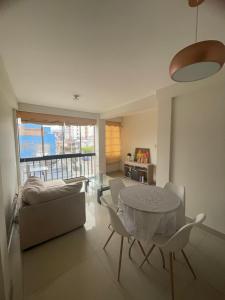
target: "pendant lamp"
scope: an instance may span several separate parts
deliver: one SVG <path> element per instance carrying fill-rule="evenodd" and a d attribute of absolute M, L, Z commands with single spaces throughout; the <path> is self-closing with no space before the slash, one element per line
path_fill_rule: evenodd
<path fill-rule="evenodd" d="M 169 70 L 170 76 L 174 81 L 181 82 L 190 82 L 195 81 L 206 78 L 216 73 L 222 68 L 225 61 L 225 46 L 222 42 L 214 40 L 209 40 L 198 42 L 197 43 L 198 24 L 198 6 L 205 0 L 189 0 L 189 6 L 196 7 L 196 42 L 186 47 L 177 53 L 173 58 L 170 64 Z"/>

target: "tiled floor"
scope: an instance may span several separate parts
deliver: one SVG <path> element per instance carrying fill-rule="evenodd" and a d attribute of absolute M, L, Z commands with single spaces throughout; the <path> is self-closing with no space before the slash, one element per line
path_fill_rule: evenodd
<path fill-rule="evenodd" d="M 150 265 L 145 264 L 142 270 L 138 266 L 143 257 L 138 247 L 133 247 L 133 261 L 128 259 L 128 244 L 126 240 L 121 273 L 121 283 L 116 282 L 116 275 L 118 263 L 119 247 L 119 237 L 114 235 L 105 252 L 101 249 L 109 233 L 107 211 L 97 203 L 95 192 L 91 191 L 86 200 L 87 214 L 87 221 L 84 227 L 41 245 L 23 253 L 24 300 L 72 300 L 76 299 L 87 300 L 136 299 L 140 300 L 145 299 L 160 300 L 170 299 L 170 284 L 168 271 L 163 270 L 159 254 L 157 250 L 152 253 Z M 190 272 L 183 260 L 182 256 L 178 254 L 175 264 L 175 298 L 185 300 L 196 299 L 209 300 L 225 300 L 225 241 L 197 228 L 192 231 L 190 244 L 186 247 L 186 251 L 199 278 L 195 282 Z"/>

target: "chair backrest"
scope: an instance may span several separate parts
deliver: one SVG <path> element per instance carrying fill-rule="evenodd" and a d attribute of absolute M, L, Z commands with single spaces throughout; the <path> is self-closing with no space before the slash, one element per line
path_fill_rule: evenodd
<path fill-rule="evenodd" d="M 116 178 L 109 181 L 110 188 L 112 199 L 113 204 L 117 207 L 118 205 L 119 194 L 121 189 L 125 187 L 125 186 L 121 178 Z"/>
<path fill-rule="evenodd" d="M 103 196 L 102 198 L 101 196 L 101 204 L 107 208 L 109 213 L 110 221 L 110 223 L 114 231 L 121 235 L 125 237 L 129 237 L 130 235 L 125 228 L 123 224 L 121 219 L 115 210 L 115 208 L 110 205 Z"/>
<path fill-rule="evenodd" d="M 183 226 L 186 224 L 185 211 L 185 187 L 181 185 L 179 186 L 174 184 L 170 182 L 168 182 L 164 187 L 164 189 L 166 189 L 172 192 L 177 195 L 180 199 L 181 200 L 181 204 L 178 210 L 177 209 L 176 218 L 176 229 L 178 230 Z"/>
<path fill-rule="evenodd" d="M 173 252 L 178 251 L 184 248 L 187 244 L 189 240 L 192 228 L 198 224 L 203 223 L 203 222 L 206 218 L 206 215 L 203 213 L 201 213 L 197 215 L 194 221 L 190 223 L 185 225 L 178 230 L 166 243 L 163 247 L 164 247 L 169 251 Z"/>

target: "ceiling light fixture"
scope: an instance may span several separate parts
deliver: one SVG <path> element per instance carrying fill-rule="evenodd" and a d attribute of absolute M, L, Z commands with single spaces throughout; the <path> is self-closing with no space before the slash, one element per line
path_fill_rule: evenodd
<path fill-rule="evenodd" d="M 80 99 L 80 95 L 78 94 L 74 94 L 73 97 L 74 102 L 75 101 L 79 101 Z"/>
<path fill-rule="evenodd" d="M 198 34 L 198 6 L 205 0 L 189 0 L 189 7 L 196 7 L 196 24 L 195 39 L 195 43 L 188 46 L 183 49 L 176 54 L 173 58 L 170 64 L 169 70 L 170 76 L 174 81 L 181 82 L 190 82 L 195 81 L 206 78 L 218 72 L 222 68 L 225 61 L 225 46 L 222 42 L 215 40 L 209 40 L 197 42 Z"/>

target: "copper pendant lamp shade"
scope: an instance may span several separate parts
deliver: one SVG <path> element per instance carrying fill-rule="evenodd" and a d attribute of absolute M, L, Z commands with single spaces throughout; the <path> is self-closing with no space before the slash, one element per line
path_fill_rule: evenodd
<path fill-rule="evenodd" d="M 191 45 L 183 49 L 176 54 L 173 58 L 170 64 L 169 71 L 171 77 L 174 81 L 181 82 L 187 82 L 199 80 L 210 76 L 217 72 L 222 68 L 225 61 L 225 47 L 223 43 L 215 40 L 208 40 L 206 41 L 198 42 Z"/>
<path fill-rule="evenodd" d="M 199 5 L 203 2 L 205 1 L 203 0 L 189 0 L 189 6 L 191 7 L 195 7 Z"/>
<path fill-rule="evenodd" d="M 196 7 L 197 11 L 196 20 L 196 42 L 186 47 L 177 53 L 173 58 L 170 64 L 169 70 L 170 76 L 174 81 L 181 82 L 190 82 L 200 80 L 208 77 L 218 72 L 222 68 L 225 61 L 225 46 L 222 42 L 214 40 L 208 40 L 197 42 L 198 28 L 198 6 L 205 0 L 189 0 L 189 6 Z"/>

